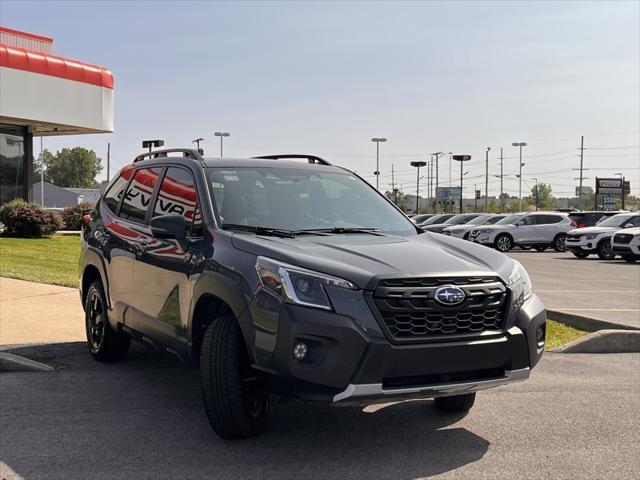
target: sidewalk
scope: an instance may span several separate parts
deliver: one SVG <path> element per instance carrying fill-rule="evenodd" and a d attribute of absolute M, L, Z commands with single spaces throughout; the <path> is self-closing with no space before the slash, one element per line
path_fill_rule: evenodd
<path fill-rule="evenodd" d="M 11 345 L 33 343 L 53 343 L 85 340 L 84 315 L 77 289 L 37 283 L 0 277 L 0 345 Z"/>

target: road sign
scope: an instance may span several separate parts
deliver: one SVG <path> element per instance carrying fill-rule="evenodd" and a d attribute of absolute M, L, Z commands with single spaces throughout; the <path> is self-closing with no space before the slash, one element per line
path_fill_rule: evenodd
<path fill-rule="evenodd" d="M 460 197 L 460 187 L 438 187 L 437 192 L 437 201 L 449 201 L 461 198 Z"/>
<path fill-rule="evenodd" d="M 623 189 L 625 195 L 630 195 L 631 192 L 630 181 L 624 181 L 623 188 Z"/>
<path fill-rule="evenodd" d="M 481 190 L 475 190 L 475 199 L 480 199 L 481 197 Z"/>

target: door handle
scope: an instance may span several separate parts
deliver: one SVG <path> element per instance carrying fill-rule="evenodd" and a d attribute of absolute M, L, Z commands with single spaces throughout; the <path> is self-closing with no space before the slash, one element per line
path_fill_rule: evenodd
<path fill-rule="evenodd" d="M 149 247 L 149 246 L 148 242 L 144 241 L 141 241 L 136 243 L 136 249 L 139 254 L 144 254 Z"/>

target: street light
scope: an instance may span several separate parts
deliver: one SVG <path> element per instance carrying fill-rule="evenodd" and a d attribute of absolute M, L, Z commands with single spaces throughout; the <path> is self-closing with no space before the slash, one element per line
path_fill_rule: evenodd
<path fill-rule="evenodd" d="M 471 160 L 471 155 L 452 155 L 452 159 L 460 162 L 460 201 L 459 203 L 460 213 L 463 213 L 463 176 L 465 175 L 463 172 L 463 162 Z"/>
<path fill-rule="evenodd" d="M 223 156 L 223 138 L 225 137 L 229 137 L 230 135 L 231 134 L 227 132 L 222 132 L 216 131 L 213 136 L 220 137 L 220 158 L 224 157 Z"/>
<path fill-rule="evenodd" d="M 430 154 L 435 157 L 435 170 L 436 168 L 435 177 L 435 213 L 439 213 L 438 198 L 439 176 L 439 157 L 443 155 L 451 154 L 453 152 L 442 153 L 444 152 L 437 152 Z"/>
<path fill-rule="evenodd" d="M 513 142 L 511 146 L 519 147 L 519 161 L 520 159 L 519 168 L 519 173 L 520 177 L 519 182 L 519 211 L 522 211 L 522 167 L 525 165 L 522 162 L 522 147 L 527 146 L 527 142 Z"/>
<path fill-rule="evenodd" d="M 486 148 L 485 163 L 485 212 L 488 213 L 488 161 L 489 151 L 491 150 L 491 146 Z"/>
<path fill-rule="evenodd" d="M 427 162 L 423 161 L 414 161 L 410 162 L 411 166 L 416 167 L 417 167 L 416 193 L 416 206 L 415 213 L 418 214 L 419 200 L 419 182 L 420 178 L 419 173 L 419 169 L 427 165 Z"/>
<path fill-rule="evenodd" d="M 379 187 L 379 174 L 380 176 L 379 167 L 379 144 L 387 141 L 387 139 L 383 137 L 375 137 L 371 139 L 371 141 L 376 143 L 376 172 L 375 170 L 374 174 L 376 177 L 376 189 L 380 188 Z"/>
<path fill-rule="evenodd" d="M 204 138 L 197 138 L 193 140 L 192 139 L 192 143 L 196 143 L 198 152 L 202 155 L 204 153 L 202 149 L 200 147 L 200 143 L 204 141 Z"/>

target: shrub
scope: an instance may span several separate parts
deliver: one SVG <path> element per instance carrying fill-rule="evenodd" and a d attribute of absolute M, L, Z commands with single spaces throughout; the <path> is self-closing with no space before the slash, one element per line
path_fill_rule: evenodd
<path fill-rule="evenodd" d="M 73 206 L 65 207 L 62 213 L 62 219 L 67 230 L 81 230 L 82 218 L 83 212 L 87 211 L 91 211 L 94 209 L 94 205 L 87 202 L 86 202 Z"/>
<path fill-rule="evenodd" d="M 62 221 L 59 215 L 46 211 L 35 204 L 26 202 L 20 199 L 16 199 L 5 204 L 0 207 L 0 221 L 5 225 L 5 230 L 4 235 L 8 236 L 38 238 L 48 236 L 62 228 Z"/>

